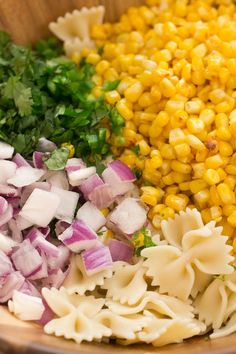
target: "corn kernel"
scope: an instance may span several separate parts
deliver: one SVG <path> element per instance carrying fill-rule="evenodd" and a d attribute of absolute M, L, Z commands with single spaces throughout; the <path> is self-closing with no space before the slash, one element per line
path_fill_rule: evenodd
<path fill-rule="evenodd" d="M 96 66 L 96 70 L 97 74 L 101 75 L 108 69 L 110 65 L 108 61 L 104 60 L 101 60 Z"/>
<path fill-rule="evenodd" d="M 216 154 L 216 155 L 209 157 L 205 160 L 205 164 L 207 168 L 214 169 L 216 169 L 220 167 L 224 164 L 224 162 L 222 158 L 219 154 Z"/>
<path fill-rule="evenodd" d="M 177 157 L 184 157 L 188 156 L 191 152 L 191 149 L 187 143 L 181 143 L 183 144 L 178 144 L 174 146 L 175 151 L 177 155 Z"/>
<path fill-rule="evenodd" d="M 165 200 L 165 204 L 169 207 L 173 209 L 178 212 L 185 209 L 187 205 L 188 201 L 188 199 L 184 198 L 183 195 L 168 195 Z"/>
<path fill-rule="evenodd" d="M 123 99 L 121 99 L 116 105 L 117 110 L 121 115 L 124 118 L 128 120 L 132 119 L 133 115 L 133 111 L 129 108 L 125 100 Z"/>
<path fill-rule="evenodd" d="M 226 204 L 228 205 L 224 205 L 223 208 L 223 214 L 228 217 L 229 216 L 235 211 L 236 211 L 236 205 L 230 204 Z"/>
<path fill-rule="evenodd" d="M 127 100 L 133 103 L 137 101 L 141 95 L 143 91 L 143 88 L 141 83 L 139 82 L 135 82 L 135 83 L 131 85 L 125 90 L 124 95 Z"/>
<path fill-rule="evenodd" d="M 217 192 L 219 193 L 219 196 L 221 200 L 224 204 L 231 204 L 235 203 L 235 197 L 234 192 L 230 189 L 228 185 L 224 183 L 220 183 L 216 188 L 217 188 Z"/>
<path fill-rule="evenodd" d="M 203 176 L 204 180 L 210 185 L 214 185 L 220 182 L 220 177 L 217 171 L 213 169 L 207 169 Z"/>
<path fill-rule="evenodd" d="M 174 95 L 176 92 L 175 86 L 173 84 L 168 78 L 164 78 L 160 83 L 160 87 L 161 93 L 162 93 L 164 97 L 170 97 L 174 96 Z"/>
<path fill-rule="evenodd" d="M 187 122 L 187 127 L 190 133 L 192 134 L 196 134 L 201 133 L 204 129 L 204 122 L 198 118 L 189 118 Z"/>
<path fill-rule="evenodd" d="M 189 184 L 191 192 L 194 194 L 199 192 L 207 187 L 207 184 L 205 180 L 201 179 L 195 179 L 197 180 L 192 180 Z"/>
<path fill-rule="evenodd" d="M 175 216 L 175 211 L 174 209 L 169 207 L 165 207 L 160 213 L 161 218 L 167 220 L 170 218 L 174 218 Z"/>
<path fill-rule="evenodd" d="M 192 168 L 189 164 L 185 164 L 180 162 L 176 160 L 174 160 L 173 162 L 172 160 L 171 167 L 173 170 L 174 171 L 185 174 L 189 174 L 191 172 Z"/>
<path fill-rule="evenodd" d="M 112 105 L 113 105 L 119 101 L 121 97 L 120 96 L 119 92 L 115 90 L 110 91 L 105 93 L 105 98 L 108 103 Z"/>
<path fill-rule="evenodd" d="M 234 211 L 228 216 L 227 220 L 230 225 L 235 228 L 236 226 L 236 211 Z M 236 250 L 236 247 L 234 247 L 235 248 Z"/>

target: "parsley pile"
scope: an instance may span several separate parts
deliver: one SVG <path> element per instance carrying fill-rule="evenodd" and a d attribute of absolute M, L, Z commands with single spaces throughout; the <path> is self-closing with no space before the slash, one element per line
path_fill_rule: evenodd
<path fill-rule="evenodd" d="M 15 150 L 28 158 L 37 148 L 39 137 L 45 137 L 60 146 L 61 143 L 69 142 L 73 144 L 75 148 L 76 156 L 91 157 L 102 157 L 109 152 L 110 146 L 106 142 L 106 130 L 105 126 L 109 125 L 115 134 L 120 134 L 124 121 L 117 111 L 105 104 L 103 97 L 96 99 L 90 93 L 94 85 L 92 78 L 94 71 L 93 66 L 82 60 L 80 68 L 73 62 L 64 57 L 61 46 L 54 38 L 38 42 L 35 49 L 14 44 L 6 33 L 0 31 L 0 139 L 14 146 Z M 112 89 L 118 85 L 118 81 L 105 83 L 104 90 Z"/>

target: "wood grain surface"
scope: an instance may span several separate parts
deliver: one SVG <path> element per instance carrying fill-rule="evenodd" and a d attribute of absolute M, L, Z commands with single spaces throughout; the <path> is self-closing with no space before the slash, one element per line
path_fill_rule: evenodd
<path fill-rule="evenodd" d="M 92 6 L 101 4 L 106 6 L 106 20 L 114 21 L 116 19 L 125 11 L 125 9 L 132 5 L 137 5 L 143 3 L 143 0 L 0 0 L 0 27 L 3 28 L 11 34 L 15 42 L 23 44 L 32 43 L 38 39 L 49 36 L 48 23 L 53 20 L 69 11 L 71 11 L 76 8 L 80 8 L 83 6 L 91 7 Z"/>
<path fill-rule="evenodd" d="M 236 354 L 236 335 L 232 335 L 224 338 L 212 340 L 206 340 L 207 338 L 196 337 L 183 343 L 165 346 L 160 348 L 156 348 L 150 345 L 135 345 L 127 347 L 116 345 L 112 345 L 97 343 L 83 343 L 79 345 L 71 341 L 46 335 L 39 326 L 20 321 L 15 318 L 4 308 L 0 306 L 0 354 L 86 354 Z"/>

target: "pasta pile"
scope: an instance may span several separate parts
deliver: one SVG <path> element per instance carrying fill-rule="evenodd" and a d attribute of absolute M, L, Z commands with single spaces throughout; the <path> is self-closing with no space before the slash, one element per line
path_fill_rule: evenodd
<path fill-rule="evenodd" d="M 234 259 L 231 255 L 232 247 L 227 244 L 228 237 L 221 234 L 223 227 L 216 227 L 214 221 L 204 225 L 200 213 L 195 209 L 187 209 L 186 212 L 181 212 L 172 219 L 162 222 L 160 240 L 157 246 L 150 247 L 143 250 L 139 259 L 134 260 L 133 265 L 120 261 L 114 263 L 112 270 L 106 270 L 89 277 L 85 274 L 80 255 L 76 254 L 72 257 L 68 276 L 62 287 L 58 290 L 54 288 L 50 289 L 44 288 L 42 292 L 47 303 L 57 317 L 47 323 L 44 329 L 47 334 L 52 334 L 75 340 L 78 344 L 82 341 L 107 341 L 111 338 L 125 345 L 138 342 L 151 343 L 155 346 L 160 346 L 171 343 L 177 343 L 193 336 L 205 333 L 213 329 L 210 339 L 233 333 L 236 327 L 236 274 L 232 265 Z"/>

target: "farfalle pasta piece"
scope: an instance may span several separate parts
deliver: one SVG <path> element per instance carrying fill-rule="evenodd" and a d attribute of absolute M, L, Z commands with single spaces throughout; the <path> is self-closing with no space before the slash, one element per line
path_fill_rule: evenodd
<path fill-rule="evenodd" d="M 71 13 L 66 13 L 65 17 L 59 17 L 56 22 L 50 22 L 49 27 L 53 34 L 63 41 L 69 41 L 76 38 L 82 40 L 86 38 L 89 39 L 90 37 L 90 30 L 93 25 L 101 24 L 103 20 L 105 10 L 104 6 L 99 6 L 95 7 L 88 8 L 84 7 L 80 10 L 75 10 Z"/>
<path fill-rule="evenodd" d="M 95 42 L 88 38 L 86 38 L 82 40 L 79 38 L 74 38 L 70 40 L 66 40 L 64 43 L 64 50 L 67 56 L 69 57 L 74 53 L 80 53 L 83 48 L 95 48 Z"/>
<path fill-rule="evenodd" d="M 187 208 L 186 211 L 180 211 L 180 213 L 175 215 L 174 219 L 163 220 L 161 223 L 161 229 L 164 237 L 168 242 L 171 245 L 181 248 L 182 240 L 183 236 L 186 232 L 201 228 L 204 226 L 201 215 L 196 209 L 191 209 Z"/>
<path fill-rule="evenodd" d="M 146 316 L 136 314 L 128 316 L 122 316 L 112 312 L 108 309 L 104 309 L 99 312 L 94 318 L 95 322 L 107 327 L 112 331 L 112 336 L 118 338 L 132 340 L 136 338 L 136 332 L 141 331 L 148 321 Z"/>
<path fill-rule="evenodd" d="M 236 272 L 232 273 L 233 274 L 218 277 L 212 281 L 203 294 L 199 295 L 195 302 L 195 306 L 200 320 L 205 322 L 207 326 L 212 325 L 212 329 L 219 329 L 226 320 L 235 312 L 236 308 Z"/>
<path fill-rule="evenodd" d="M 234 313 L 230 319 L 225 326 L 224 326 L 219 329 L 214 330 L 214 331 L 210 336 L 211 339 L 213 339 L 226 336 L 231 334 L 235 332 L 236 332 L 236 313 Z"/>
<path fill-rule="evenodd" d="M 102 288 L 107 290 L 107 297 L 119 302 L 123 304 L 127 303 L 130 305 L 135 304 L 144 294 L 147 288 L 147 284 L 145 280 L 145 274 L 146 270 L 143 266 L 143 262 L 141 261 L 134 265 L 131 265 L 125 262 L 120 261 L 114 262 L 113 269 L 114 273 L 112 277 L 104 281 Z"/>
<path fill-rule="evenodd" d="M 98 284 L 100 286 L 104 284 L 104 279 L 112 276 L 112 270 L 110 269 L 104 270 L 90 276 L 87 276 L 84 267 L 82 260 L 80 255 L 73 255 L 71 259 L 70 268 L 69 272 L 63 284 L 63 288 L 65 288 L 68 294 L 79 293 L 77 294 L 83 295 L 87 291 L 93 291 Z"/>
<path fill-rule="evenodd" d="M 145 311 L 144 314 L 150 318 L 149 324 L 142 331 L 138 333 L 138 339 L 146 343 L 151 343 L 155 346 L 161 346 L 172 343 L 179 343 L 186 339 L 199 334 L 205 330 L 205 325 L 199 321 L 192 319 L 182 318 L 170 319 L 166 319 L 158 318 L 148 311 Z"/>
<path fill-rule="evenodd" d="M 120 315 L 130 315 L 143 312 L 145 310 L 151 310 L 160 316 L 166 316 L 172 318 L 181 317 L 190 318 L 194 318 L 193 311 L 193 307 L 188 303 L 182 301 L 176 298 L 171 296 L 158 294 L 157 292 L 151 291 L 147 291 L 137 304 L 133 305 L 121 304 L 117 302 L 110 300 L 106 300 L 106 306 L 113 312 Z"/>
<path fill-rule="evenodd" d="M 195 296 L 202 287 L 200 283 L 200 278 L 205 284 L 206 280 L 204 276 L 200 277 L 198 273 L 196 277 L 199 289 L 196 288 L 195 274 L 196 270 L 209 275 L 220 274 L 232 274 L 233 268 L 229 265 L 233 258 L 230 254 L 232 247 L 226 244 L 228 237 L 221 235 L 222 227 L 215 227 L 215 222 L 211 222 L 201 228 L 188 232 L 183 236 L 181 244 L 182 249 L 170 245 L 162 246 L 157 246 L 144 249 L 141 254 L 147 258 L 143 264 L 148 268 L 147 275 L 153 278 L 152 285 L 160 286 L 160 293 L 168 293 L 169 295 L 176 296 L 182 300 L 186 300 L 194 289 Z"/>
<path fill-rule="evenodd" d="M 107 327 L 93 320 L 94 316 L 96 316 L 103 307 L 105 300 L 103 299 L 97 299 L 92 296 L 81 296 L 77 294 L 70 295 L 63 289 L 58 290 L 54 288 L 51 289 L 43 288 L 42 293 L 44 298 L 48 305 L 58 317 L 50 321 L 45 325 L 44 330 L 47 334 L 54 334 L 57 336 L 63 336 L 68 339 L 73 339 L 78 343 L 84 340 L 89 341 L 96 339 L 101 339 L 102 337 L 111 335 L 111 330 Z"/>

